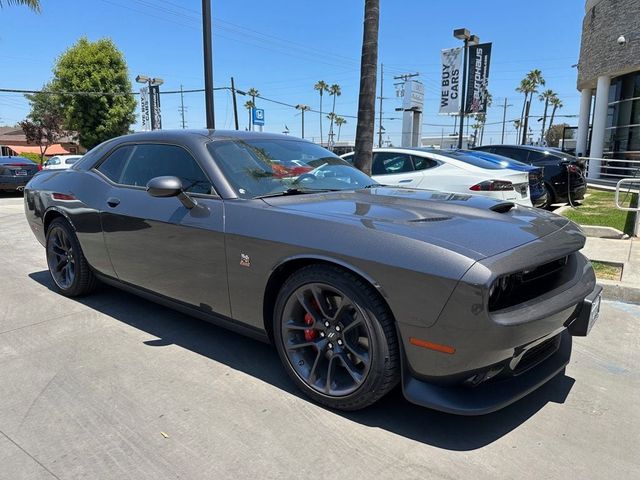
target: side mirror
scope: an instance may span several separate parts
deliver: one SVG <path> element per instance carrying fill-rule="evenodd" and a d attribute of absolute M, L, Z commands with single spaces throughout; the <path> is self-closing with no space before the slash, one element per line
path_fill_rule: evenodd
<path fill-rule="evenodd" d="M 191 209 L 197 205 L 197 202 L 186 194 L 183 190 L 182 182 L 178 177 L 172 176 L 162 176 L 153 178 L 146 184 L 146 189 L 150 196 L 162 198 L 171 197 L 177 197 L 186 208 Z"/>

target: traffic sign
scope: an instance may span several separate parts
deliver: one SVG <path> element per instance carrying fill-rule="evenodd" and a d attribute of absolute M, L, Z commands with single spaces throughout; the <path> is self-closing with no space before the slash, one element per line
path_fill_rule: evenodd
<path fill-rule="evenodd" d="M 265 123 L 264 109 L 253 108 L 252 111 L 252 118 L 253 124 L 259 126 L 263 126 Z"/>

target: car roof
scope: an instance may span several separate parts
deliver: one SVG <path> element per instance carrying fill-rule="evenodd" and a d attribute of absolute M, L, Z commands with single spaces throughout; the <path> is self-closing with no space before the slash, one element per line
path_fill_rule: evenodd
<path fill-rule="evenodd" d="M 567 152 L 563 152 L 563 151 L 557 148 L 551 147 L 545 147 L 533 145 L 519 145 L 497 144 L 491 145 L 486 145 L 478 147 L 474 147 L 474 149 L 482 150 L 493 147 L 503 147 L 512 148 L 531 151 L 544 152 L 557 155 L 560 154 L 572 155 Z"/>
<path fill-rule="evenodd" d="M 294 136 L 272 133 L 235 130 L 190 129 L 175 129 L 171 130 L 158 130 L 146 132 L 140 132 L 129 134 L 119 138 L 129 141 L 135 141 L 174 140 L 178 140 L 186 138 L 200 137 L 204 140 L 223 140 L 234 139 L 243 140 L 262 139 L 260 140 L 271 139 L 309 141 Z"/>

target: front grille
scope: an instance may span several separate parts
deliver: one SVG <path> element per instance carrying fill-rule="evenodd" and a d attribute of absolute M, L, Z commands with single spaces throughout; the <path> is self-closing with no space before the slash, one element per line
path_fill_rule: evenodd
<path fill-rule="evenodd" d="M 513 370 L 513 375 L 519 375 L 529 370 L 542 362 L 554 354 L 558 350 L 560 345 L 561 335 L 559 334 L 549 339 L 544 341 L 526 351 L 518 363 Z"/>
<path fill-rule="evenodd" d="M 489 297 L 489 311 L 495 311 L 526 302 L 554 289 L 561 285 L 566 279 L 566 273 L 572 256 L 566 256 L 538 266 L 502 276 L 495 280 L 491 287 Z"/>

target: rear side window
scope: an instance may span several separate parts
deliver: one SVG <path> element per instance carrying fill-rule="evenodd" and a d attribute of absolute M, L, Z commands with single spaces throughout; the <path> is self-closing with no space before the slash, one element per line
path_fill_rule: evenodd
<path fill-rule="evenodd" d="M 523 149 L 503 147 L 499 147 L 494 150 L 496 154 L 505 156 L 519 161 L 525 163 L 529 163 L 528 157 L 529 153 L 527 150 Z"/>
<path fill-rule="evenodd" d="M 108 157 L 98 168 L 103 174 L 116 183 L 133 186 L 145 186 L 152 178 L 160 176 L 176 176 L 182 180 L 184 190 L 191 193 L 211 194 L 213 192 L 211 183 L 193 157 L 183 148 L 171 145 L 164 145 L 149 144 L 145 145 L 126 146 L 119 148 Z"/>
<path fill-rule="evenodd" d="M 413 166 L 410 155 L 399 153 L 385 152 L 383 153 L 374 153 L 373 158 L 372 175 L 387 175 L 392 174 L 405 173 L 413 171 Z"/>
<path fill-rule="evenodd" d="M 412 156 L 414 166 L 415 170 L 423 170 L 427 169 L 432 168 L 438 165 L 436 161 L 428 158 L 416 156 Z"/>

